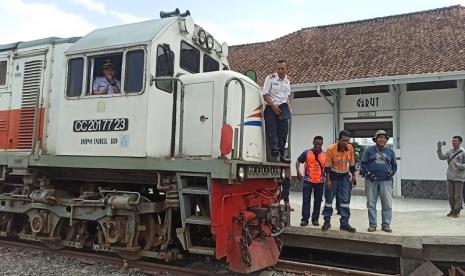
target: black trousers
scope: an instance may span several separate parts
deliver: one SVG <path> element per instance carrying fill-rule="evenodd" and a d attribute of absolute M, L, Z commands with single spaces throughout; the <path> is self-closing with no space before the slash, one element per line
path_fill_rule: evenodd
<path fill-rule="evenodd" d="M 283 179 L 281 183 L 281 190 L 282 188 L 281 195 L 281 199 L 283 199 L 285 203 L 289 203 L 290 186 L 291 186 L 290 178 L 288 177 L 287 177 Z"/>
<path fill-rule="evenodd" d="M 288 131 L 288 120 L 281 120 L 278 115 L 273 112 L 271 106 L 267 105 L 264 111 L 264 117 L 266 126 L 265 131 L 266 131 L 267 141 L 269 145 L 271 153 L 274 156 L 281 154 L 283 157 L 285 154 L 285 148 L 287 139 Z"/>
<path fill-rule="evenodd" d="M 311 183 L 305 180 L 303 183 L 302 196 L 303 194 L 302 213 L 302 221 L 308 221 L 310 217 L 310 203 L 311 199 L 312 191 L 314 192 L 314 199 L 313 204 L 312 221 L 318 221 L 320 215 L 321 205 L 325 183 Z"/>

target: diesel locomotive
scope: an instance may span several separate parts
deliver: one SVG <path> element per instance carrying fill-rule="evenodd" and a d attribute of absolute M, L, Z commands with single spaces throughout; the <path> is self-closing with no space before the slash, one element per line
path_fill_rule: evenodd
<path fill-rule="evenodd" d="M 189 13 L 176 12 L 162 14 L 160 19 L 94 30 L 83 37 L 63 38 L 50 38 L 0 45 L 0 236 L 40 242 L 57 249 L 65 247 L 88 248 L 98 251 L 113 252 L 129 260 L 145 257 L 173 260 L 187 253 L 211 255 L 228 262 L 232 271 L 246 273 L 274 265 L 278 259 L 282 245 L 281 233 L 290 220 L 288 207 L 279 204 L 279 182 L 289 165 L 266 162 L 266 142 L 262 117 L 263 101 L 260 87 L 245 75 L 228 70 L 228 45 L 218 42 L 207 30 L 195 24 Z"/>

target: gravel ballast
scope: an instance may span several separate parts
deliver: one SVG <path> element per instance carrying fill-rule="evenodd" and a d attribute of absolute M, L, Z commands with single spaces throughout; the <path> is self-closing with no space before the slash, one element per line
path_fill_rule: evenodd
<path fill-rule="evenodd" d="M 128 275 L 135 276 L 141 276 L 150 275 L 140 271 L 138 268 L 126 268 L 122 266 L 111 265 L 87 259 L 83 259 L 68 257 L 33 249 L 24 249 L 12 248 L 0 246 L 0 275 L 45 275 L 49 276 L 56 275 L 85 275 L 114 276 L 124 276 Z M 157 275 L 173 275 L 170 273 L 161 273 Z"/>

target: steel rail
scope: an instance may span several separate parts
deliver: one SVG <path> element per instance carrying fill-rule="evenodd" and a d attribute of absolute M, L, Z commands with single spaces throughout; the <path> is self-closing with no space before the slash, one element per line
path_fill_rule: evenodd
<path fill-rule="evenodd" d="M 138 268 L 142 272 L 150 274 L 168 272 L 181 276 L 210 275 L 215 275 L 215 272 L 203 271 L 171 265 L 154 263 L 145 261 L 132 261 L 121 259 L 123 258 L 93 253 L 71 250 L 55 250 L 43 245 L 16 241 L 0 240 L 0 246 L 11 248 L 34 250 L 41 251 L 67 257 L 73 258 L 80 260 L 88 261 L 88 264 L 93 264 L 100 262 L 111 265 L 128 268 Z M 362 276 L 375 276 L 388 275 L 378 273 L 342 268 L 284 260 L 279 260 L 277 264 L 274 266 L 274 270 L 298 274 L 324 275 L 339 276 L 355 275 Z"/>

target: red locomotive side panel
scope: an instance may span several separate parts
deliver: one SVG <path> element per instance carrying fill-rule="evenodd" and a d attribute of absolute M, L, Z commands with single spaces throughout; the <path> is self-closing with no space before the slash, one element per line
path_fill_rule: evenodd
<path fill-rule="evenodd" d="M 216 239 L 216 256 L 218 259 L 226 257 L 231 270 L 242 273 L 246 273 L 259 270 L 276 264 L 278 260 L 280 252 L 280 248 L 275 239 L 271 236 L 272 226 L 266 222 L 267 208 L 272 205 L 277 206 L 277 195 L 278 185 L 276 181 L 272 179 L 258 179 L 254 180 L 250 179 L 242 182 L 236 185 L 227 184 L 218 180 L 212 180 L 212 195 L 211 206 L 212 232 Z"/>
<path fill-rule="evenodd" d="M 35 113 L 34 108 L 26 108 L 24 109 L 16 109 L 0 111 L 0 149 L 20 149 L 29 150 L 32 148 L 34 123 L 34 119 Z M 43 134 L 43 127 L 45 108 L 41 107 L 38 116 L 38 129 L 36 135 L 37 139 L 41 141 Z"/>

